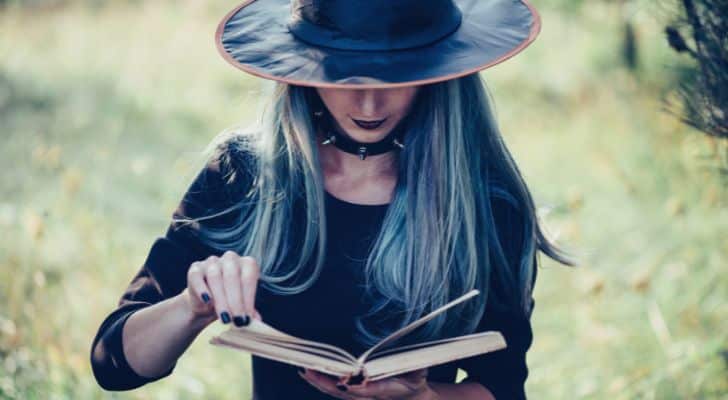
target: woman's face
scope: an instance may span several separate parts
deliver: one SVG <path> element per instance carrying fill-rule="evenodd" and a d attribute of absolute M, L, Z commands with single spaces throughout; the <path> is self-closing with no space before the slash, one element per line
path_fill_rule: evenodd
<path fill-rule="evenodd" d="M 356 141 L 368 143 L 375 142 L 385 137 L 409 112 L 420 86 L 412 86 L 400 88 L 374 89 L 341 89 L 317 88 L 318 94 L 333 117 L 339 131 L 346 134 Z"/>

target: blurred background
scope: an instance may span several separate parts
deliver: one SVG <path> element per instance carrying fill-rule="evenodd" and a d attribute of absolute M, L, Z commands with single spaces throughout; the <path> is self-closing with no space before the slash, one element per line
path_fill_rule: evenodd
<path fill-rule="evenodd" d="M 533 0 L 543 17 L 542 34 L 524 53 L 483 73 L 493 94 L 503 135 L 533 192 L 549 232 L 581 258 L 579 268 L 562 267 L 543 257 L 535 292 L 534 343 L 527 356 L 531 372 L 526 386 L 529 397 L 539 399 L 723 399 L 728 395 L 728 271 L 727 144 L 720 132 L 681 122 L 690 106 L 680 92 L 696 78 L 697 64 L 689 49 L 679 53 L 682 37 L 673 31 L 669 46 L 666 26 L 679 27 L 686 2 L 625 0 Z M 163 235 L 175 207 L 203 161 L 201 151 L 219 131 L 254 121 L 266 92 L 262 81 L 227 65 L 215 50 L 213 36 L 218 20 L 237 3 L 233 1 L 106 1 L 0 0 L 0 399 L 146 399 L 249 398 L 250 380 L 249 357 L 209 345 L 206 340 L 224 328 L 218 322 L 206 330 L 185 354 L 170 377 L 131 392 L 111 394 L 97 387 L 88 358 L 93 336 L 143 262 L 155 238 Z"/>

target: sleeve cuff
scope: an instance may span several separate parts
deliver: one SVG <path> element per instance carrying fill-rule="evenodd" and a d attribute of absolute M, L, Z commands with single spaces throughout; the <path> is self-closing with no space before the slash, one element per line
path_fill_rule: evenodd
<path fill-rule="evenodd" d="M 93 371 L 97 381 L 102 388 L 115 391 L 130 390 L 158 380 L 170 375 L 176 366 L 176 361 L 171 368 L 160 375 L 155 377 L 145 377 L 138 374 L 130 367 L 123 351 L 123 327 L 130 316 L 135 312 L 149 305 L 148 304 L 136 302 L 130 304 L 108 317 L 114 320 L 106 332 L 94 346 L 92 354 L 92 361 Z"/>

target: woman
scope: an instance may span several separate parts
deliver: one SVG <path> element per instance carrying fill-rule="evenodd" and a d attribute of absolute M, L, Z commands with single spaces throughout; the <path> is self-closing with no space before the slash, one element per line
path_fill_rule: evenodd
<path fill-rule="evenodd" d="M 325 8 L 316 1 L 261 0 L 242 4 L 222 20 L 216 37 L 223 56 L 237 67 L 278 83 L 260 124 L 249 130 L 227 133 L 214 142 L 208 162 L 184 196 L 165 235 L 153 244 L 147 259 L 120 300 L 119 307 L 104 320 L 93 342 L 91 360 L 97 382 L 108 390 L 129 390 L 170 375 L 179 357 L 203 329 L 218 319 L 224 324 L 246 325 L 252 317 L 299 337 L 330 343 L 358 354 L 382 337 L 470 290 L 477 287 L 483 294 L 452 309 L 409 334 L 405 340 L 415 342 L 493 329 L 504 333 L 508 348 L 363 385 L 338 385 L 330 376 L 253 356 L 254 399 L 525 399 L 526 353 L 532 341 L 530 321 L 537 249 L 566 264 L 571 262 L 541 234 L 530 194 L 498 132 L 484 85 L 476 72 L 511 57 L 533 40 L 539 29 L 538 16 L 529 4 L 512 1 L 372 0 L 365 2 L 328 1 Z M 455 384 L 457 367 L 467 371 L 467 379 Z"/>

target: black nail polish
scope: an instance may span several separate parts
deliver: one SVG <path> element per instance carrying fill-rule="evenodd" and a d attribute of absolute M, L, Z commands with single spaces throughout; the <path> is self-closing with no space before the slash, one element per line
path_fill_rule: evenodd
<path fill-rule="evenodd" d="M 246 316 L 235 316 L 233 319 L 234 324 L 239 327 L 245 326 L 248 325 L 249 321 L 249 318 Z"/>
<path fill-rule="evenodd" d="M 349 385 L 357 385 L 361 384 L 364 380 L 364 378 L 363 373 L 360 372 L 359 374 L 351 377 L 350 376 L 346 383 Z"/>
<path fill-rule="evenodd" d="M 301 374 L 305 374 L 305 369 L 301 367 L 298 367 L 297 369 Z"/>
<path fill-rule="evenodd" d="M 345 385 L 341 384 L 336 384 L 337 389 L 341 390 L 342 391 L 347 391 L 348 389 Z"/>
<path fill-rule="evenodd" d="M 204 303 L 208 303 L 210 300 L 209 294 L 207 293 L 202 293 L 201 297 Z"/>
<path fill-rule="evenodd" d="M 221 316 L 222 322 L 225 324 L 229 323 L 231 319 L 229 313 L 226 311 L 225 311 L 220 314 Z"/>

